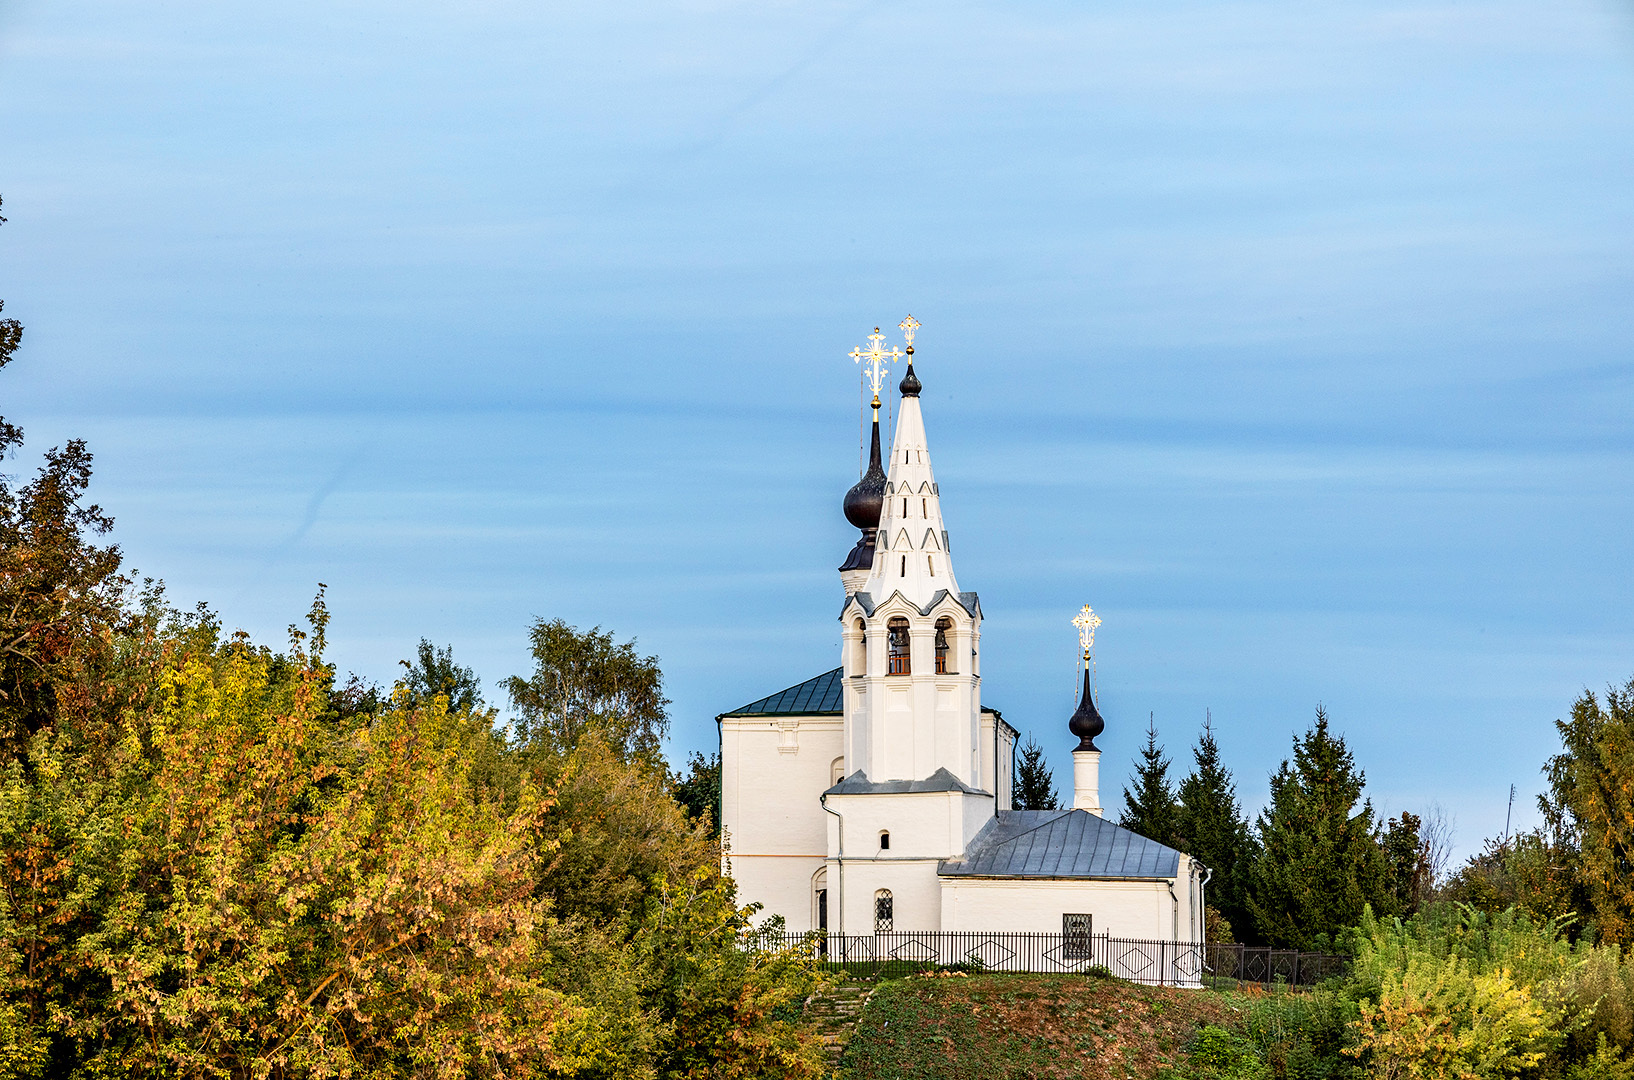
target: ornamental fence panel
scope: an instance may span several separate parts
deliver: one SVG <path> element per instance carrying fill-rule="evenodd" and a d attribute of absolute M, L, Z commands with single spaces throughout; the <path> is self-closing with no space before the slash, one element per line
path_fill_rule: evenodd
<path fill-rule="evenodd" d="M 808 933 L 763 933 L 751 935 L 750 946 L 765 951 L 810 950 L 821 962 L 861 974 L 893 975 L 940 968 L 1031 973 L 1089 973 L 1093 968 L 1140 984 L 1189 987 L 1255 984 L 1307 987 L 1347 971 L 1349 957 L 1234 944 L 1115 938 L 1109 935 L 1008 932 L 930 932 L 892 931 L 860 935 L 814 932 Z"/>

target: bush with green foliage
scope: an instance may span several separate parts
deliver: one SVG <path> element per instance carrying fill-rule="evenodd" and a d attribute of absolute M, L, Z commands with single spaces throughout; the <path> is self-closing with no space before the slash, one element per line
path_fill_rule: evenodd
<path fill-rule="evenodd" d="M 1537 919 L 1518 909 L 1491 915 L 1463 905 L 1440 904 L 1406 921 L 1365 916 L 1357 936 L 1357 957 L 1345 994 L 1357 1002 L 1362 1015 L 1352 1025 L 1355 1043 L 1345 1050 L 1378 1076 L 1558 1076 L 1586 1070 L 1616 1076 L 1631 1069 L 1631 1013 L 1634 965 L 1617 947 L 1570 941 L 1559 921 Z"/>

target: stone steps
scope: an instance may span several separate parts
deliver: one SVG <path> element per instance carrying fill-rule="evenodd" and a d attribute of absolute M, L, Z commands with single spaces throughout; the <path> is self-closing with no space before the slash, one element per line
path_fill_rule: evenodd
<path fill-rule="evenodd" d="M 805 1020 L 814 1028 L 825 1047 L 830 1070 L 835 1067 L 866 1003 L 873 990 L 872 980 L 846 981 L 829 987 L 805 1000 L 803 1013 Z"/>

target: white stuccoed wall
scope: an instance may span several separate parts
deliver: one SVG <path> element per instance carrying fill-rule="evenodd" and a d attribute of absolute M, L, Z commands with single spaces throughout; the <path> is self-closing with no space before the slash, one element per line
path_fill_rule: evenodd
<path fill-rule="evenodd" d="M 1093 933 L 1125 938 L 1196 941 L 1195 884 L 1190 858 L 1183 856 L 1171 898 L 1169 881 L 1088 881 L 1036 879 L 943 878 L 941 896 L 943 930 L 1061 933 L 1063 913 L 1090 913 L 1093 917 Z"/>
<path fill-rule="evenodd" d="M 838 900 L 841 854 L 844 858 L 845 927 L 848 934 L 873 932 L 873 900 L 876 889 L 891 888 L 894 902 L 896 930 L 937 930 L 941 923 L 940 888 L 936 871 L 938 861 L 961 854 L 967 841 L 994 814 L 992 797 L 955 792 L 836 795 L 828 796 L 828 870 L 831 905 Z M 890 832 L 891 848 L 882 851 L 879 841 L 881 832 Z M 831 908 L 830 929 L 839 931 L 837 907 Z"/>
<path fill-rule="evenodd" d="M 823 868 L 828 848 L 825 815 L 819 802 L 822 792 L 832 784 L 833 761 L 843 753 L 842 718 L 835 716 L 725 718 L 721 720 L 722 776 L 722 817 L 728 849 L 727 866 L 738 887 L 738 902 L 764 904 L 761 915 L 782 914 L 792 932 L 814 928 L 813 875 Z"/>

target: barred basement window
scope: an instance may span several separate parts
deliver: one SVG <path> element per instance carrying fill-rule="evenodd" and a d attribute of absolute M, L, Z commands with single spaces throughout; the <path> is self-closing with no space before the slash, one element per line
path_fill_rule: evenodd
<path fill-rule="evenodd" d="M 888 890 L 881 889 L 875 893 L 875 933 L 892 932 L 894 925 L 894 907 L 892 893 Z"/>
<path fill-rule="evenodd" d="M 1062 917 L 1063 949 L 1064 958 L 1074 960 L 1093 960 L 1092 916 L 1087 913 L 1064 913 Z"/>

